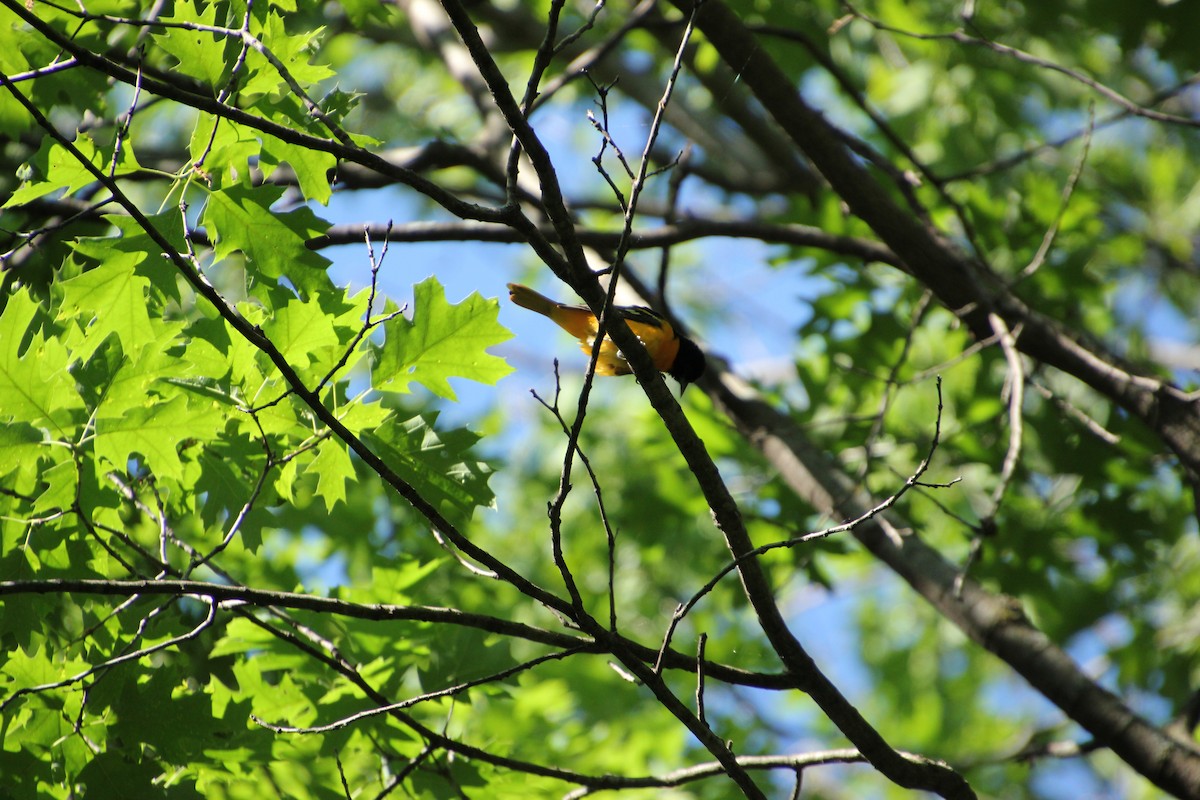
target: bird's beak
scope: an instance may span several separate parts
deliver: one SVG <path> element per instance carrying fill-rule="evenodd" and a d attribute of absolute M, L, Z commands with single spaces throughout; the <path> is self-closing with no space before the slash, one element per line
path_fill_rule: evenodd
<path fill-rule="evenodd" d="M 683 394 L 686 389 L 691 383 L 685 382 L 680 382 L 680 386 L 679 397 L 682 398 Z"/>

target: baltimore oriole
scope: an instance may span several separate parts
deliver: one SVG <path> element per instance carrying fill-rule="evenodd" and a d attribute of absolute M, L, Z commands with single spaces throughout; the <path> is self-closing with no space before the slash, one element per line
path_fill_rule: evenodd
<path fill-rule="evenodd" d="M 675 378 L 681 384 L 680 392 L 702 375 L 705 368 L 705 357 L 697 345 L 689 339 L 678 335 L 663 316 L 645 306 L 618 306 L 616 309 L 645 347 L 657 368 Z M 597 318 L 587 306 L 566 305 L 552 300 L 521 284 L 509 283 L 508 288 L 512 302 L 549 318 L 580 341 L 581 349 L 590 357 L 597 332 Z M 611 340 L 606 336 L 600 350 L 596 371 L 599 375 L 624 375 L 632 372 L 628 362 Z"/>

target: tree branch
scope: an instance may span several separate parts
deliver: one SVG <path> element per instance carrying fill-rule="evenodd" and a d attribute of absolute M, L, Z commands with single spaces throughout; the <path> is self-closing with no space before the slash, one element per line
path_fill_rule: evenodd
<path fill-rule="evenodd" d="M 630 231 L 627 240 L 629 250 L 655 249 L 706 238 L 753 239 L 767 243 L 818 249 L 871 263 L 884 263 L 908 272 L 902 261 L 889 249 L 872 239 L 827 233 L 819 228 L 800 224 L 782 224 L 744 220 L 687 219 L 654 228 Z M 459 241 L 524 244 L 526 237 L 509 226 L 482 222 L 422 222 L 397 223 L 390 228 L 391 241 L 402 242 Z M 367 222 L 331 226 L 323 235 L 310 239 L 307 245 L 313 250 L 361 242 L 365 230 L 374 238 L 382 237 L 386 224 Z M 575 236 L 582 245 L 599 249 L 616 250 L 623 232 L 578 228 Z M 540 227 L 540 232 L 549 242 L 558 243 L 557 233 L 551 227 Z"/>

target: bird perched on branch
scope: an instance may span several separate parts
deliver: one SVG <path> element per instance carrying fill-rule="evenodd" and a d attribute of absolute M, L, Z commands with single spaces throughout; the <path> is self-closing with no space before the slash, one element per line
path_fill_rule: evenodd
<path fill-rule="evenodd" d="M 705 369 L 705 358 L 699 347 L 690 339 L 678 335 L 665 317 L 644 306 L 616 306 L 617 310 L 647 350 L 655 366 L 678 381 L 681 387 L 680 392 L 702 375 Z M 597 332 L 597 319 L 594 313 L 585 306 L 558 303 L 521 284 L 509 283 L 508 288 L 512 302 L 549 318 L 580 341 L 581 349 L 590 357 Z M 632 372 L 628 362 L 611 339 L 606 336 L 601 346 L 596 372 L 601 375 L 624 375 Z"/>

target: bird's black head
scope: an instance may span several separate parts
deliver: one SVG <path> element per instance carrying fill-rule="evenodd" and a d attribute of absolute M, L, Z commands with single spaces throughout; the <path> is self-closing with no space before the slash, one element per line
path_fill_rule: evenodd
<path fill-rule="evenodd" d="M 679 344 L 679 349 L 673 364 L 666 372 L 679 382 L 681 387 L 680 392 L 681 396 L 688 385 L 696 381 L 703 375 L 706 365 L 705 356 L 698 346 L 688 338 L 680 337 Z"/>

